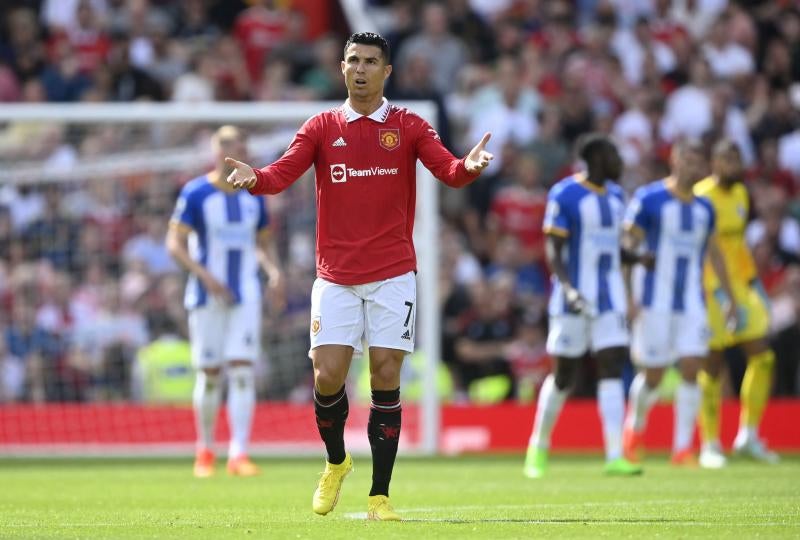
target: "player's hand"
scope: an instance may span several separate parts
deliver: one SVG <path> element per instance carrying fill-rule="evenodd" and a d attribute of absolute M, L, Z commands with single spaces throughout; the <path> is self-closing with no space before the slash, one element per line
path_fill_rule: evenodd
<path fill-rule="evenodd" d="M 576 313 L 584 315 L 589 315 L 589 304 L 582 296 L 577 289 L 569 285 L 564 292 L 567 305 L 570 310 Z"/>
<path fill-rule="evenodd" d="M 725 306 L 725 316 L 726 328 L 730 333 L 734 333 L 738 330 L 743 321 L 740 315 L 740 307 L 734 302 L 728 302 Z"/>
<path fill-rule="evenodd" d="M 466 170 L 470 173 L 473 174 L 479 173 L 488 166 L 490 161 L 494 158 L 493 154 L 486 151 L 485 147 L 492 134 L 488 132 L 484 134 L 481 140 L 469 153 L 466 157 L 464 162 Z"/>
<path fill-rule="evenodd" d="M 285 281 L 281 273 L 279 273 L 270 276 L 268 283 L 271 307 L 272 307 L 275 313 L 281 313 L 285 310 L 287 301 L 286 300 L 286 292 Z"/>
<path fill-rule="evenodd" d="M 207 272 L 205 272 L 199 276 L 199 278 L 203 285 L 212 296 L 221 302 L 228 305 L 233 304 L 234 300 L 233 296 L 229 288 L 222 283 L 211 274 Z"/>
<path fill-rule="evenodd" d="M 226 156 L 225 161 L 227 165 L 233 168 L 233 170 L 227 178 L 227 183 L 236 188 L 250 189 L 256 184 L 256 176 L 253 168 L 245 163 Z"/>
<path fill-rule="evenodd" d="M 651 270 L 655 268 L 656 258 L 653 252 L 648 251 L 638 256 L 638 262 L 647 269 Z"/>

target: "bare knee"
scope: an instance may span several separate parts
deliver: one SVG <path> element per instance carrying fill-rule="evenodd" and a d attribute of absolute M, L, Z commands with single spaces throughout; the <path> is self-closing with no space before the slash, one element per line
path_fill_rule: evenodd
<path fill-rule="evenodd" d="M 662 381 L 664 372 L 664 368 L 648 368 L 644 370 L 645 378 L 645 382 L 648 388 L 653 389 L 657 388 Z"/>
<path fill-rule="evenodd" d="M 215 378 L 219 377 L 222 369 L 221 367 L 206 367 L 201 369 L 201 370 L 206 376 L 207 377 L 211 378 Z"/>
<path fill-rule="evenodd" d="M 627 353 L 625 347 L 613 347 L 597 352 L 598 376 L 599 379 L 618 379 L 622 377 L 623 365 Z"/>
<path fill-rule="evenodd" d="M 344 385 L 347 373 L 343 373 L 334 366 L 322 363 L 314 366 L 314 374 L 315 386 L 318 392 L 323 395 L 334 395 Z"/>
<path fill-rule="evenodd" d="M 370 349 L 370 381 L 372 390 L 394 390 L 400 386 L 400 372 L 405 352 L 391 349 Z"/>
<path fill-rule="evenodd" d="M 696 383 L 698 373 L 702 362 L 701 358 L 691 357 L 682 358 L 679 364 L 679 370 L 683 381 L 692 384 Z"/>
<path fill-rule="evenodd" d="M 314 374 L 315 387 L 318 392 L 323 395 L 332 395 L 339 391 L 345 383 L 353 351 L 351 347 L 330 346 L 328 347 L 320 347 L 312 351 L 311 357 L 313 366 Z"/>
<path fill-rule="evenodd" d="M 724 355 L 723 351 L 710 351 L 703 363 L 702 369 L 710 376 L 716 379 L 720 377 L 722 373 L 724 361 Z"/>
<path fill-rule="evenodd" d="M 561 357 L 557 359 L 556 367 L 554 373 L 554 378 L 555 386 L 561 391 L 570 390 L 575 386 L 577 379 L 578 364 L 580 359 Z"/>

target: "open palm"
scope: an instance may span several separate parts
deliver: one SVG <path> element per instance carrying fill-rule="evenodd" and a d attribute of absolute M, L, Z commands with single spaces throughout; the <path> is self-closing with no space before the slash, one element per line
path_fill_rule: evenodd
<path fill-rule="evenodd" d="M 494 158 L 493 154 L 485 150 L 485 147 L 491 136 L 491 133 L 486 132 L 480 141 L 468 154 L 465 159 L 465 167 L 470 174 L 479 173 L 488 166 L 489 162 Z"/>
<path fill-rule="evenodd" d="M 227 165 L 233 168 L 233 170 L 227 178 L 227 183 L 236 188 L 243 188 L 247 189 L 252 188 L 256 181 L 256 176 L 252 167 L 244 163 L 226 156 L 225 161 Z"/>

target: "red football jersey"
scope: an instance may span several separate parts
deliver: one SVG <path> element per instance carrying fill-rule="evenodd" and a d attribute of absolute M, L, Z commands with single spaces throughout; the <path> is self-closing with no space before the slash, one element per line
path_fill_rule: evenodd
<path fill-rule="evenodd" d="M 455 158 L 443 145 L 435 130 L 422 118 L 406 109 L 392 106 L 384 99 L 382 106 L 366 118 L 356 112 L 347 104 L 311 117 L 300 129 L 284 155 L 271 165 L 256 171 L 257 182 L 250 192 L 254 194 L 274 194 L 283 191 L 313 164 L 316 172 L 317 207 L 317 276 L 338 284 L 355 285 L 396 277 L 417 268 L 412 236 L 415 214 L 416 175 L 415 170 L 417 158 L 441 181 L 452 187 L 464 187 L 478 176 L 466 170 L 463 159 Z"/>

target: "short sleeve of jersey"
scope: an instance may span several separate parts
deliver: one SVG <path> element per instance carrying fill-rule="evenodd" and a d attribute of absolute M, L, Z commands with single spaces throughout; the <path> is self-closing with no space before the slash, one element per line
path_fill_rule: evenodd
<path fill-rule="evenodd" d="M 173 221 L 183 224 L 197 231 L 201 226 L 201 214 L 199 206 L 199 200 L 197 196 L 197 191 L 191 188 L 191 184 L 187 184 L 182 189 L 176 202 L 172 217 Z"/>
<path fill-rule="evenodd" d="M 565 190 L 562 189 L 558 190 L 552 190 L 548 195 L 546 210 L 543 225 L 543 231 L 546 233 L 564 237 L 568 237 L 570 233 L 572 222 L 571 217 L 571 210 L 568 199 L 564 196 Z"/>
<path fill-rule="evenodd" d="M 624 226 L 627 228 L 634 226 L 646 231 L 650 222 L 644 195 L 640 189 L 635 192 L 635 193 L 627 207 L 624 218 Z"/>
<path fill-rule="evenodd" d="M 266 205 L 264 197 L 257 197 L 258 209 L 258 217 L 257 230 L 261 230 L 269 226 L 270 222 L 269 214 Z"/>

